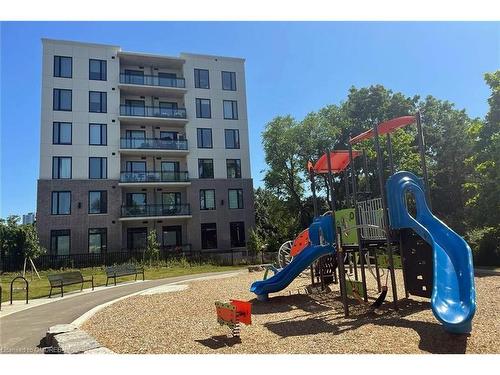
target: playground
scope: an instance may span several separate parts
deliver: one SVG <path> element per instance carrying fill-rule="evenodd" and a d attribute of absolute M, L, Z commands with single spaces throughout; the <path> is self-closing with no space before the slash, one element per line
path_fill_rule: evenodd
<path fill-rule="evenodd" d="M 102 344 L 118 353 L 172 353 L 228 354 L 259 353 L 263 354 L 324 353 L 500 353 L 500 325 L 496 313 L 500 308 L 498 293 L 500 286 L 500 276 L 479 276 L 475 278 L 477 291 L 478 307 L 471 334 L 457 337 L 446 332 L 434 318 L 427 299 L 415 297 L 400 300 L 400 309 L 396 313 L 386 303 L 374 314 L 366 314 L 366 308 L 353 299 L 349 318 L 344 317 L 341 298 L 336 285 L 329 291 L 305 294 L 305 286 L 311 282 L 307 275 L 299 276 L 287 289 L 275 294 L 268 302 L 258 302 L 247 286 L 263 277 L 263 272 L 243 272 L 234 277 L 191 282 L 186 289 L 155 294 L 130 297 L 101 310 L 83 325 L 83 329 L 90 333 Z M 232 338 L 228 327 L 219 325 L 215 317 L 214 301 L 225 300 L 229 297 L 252 301 L 252 325 L 242 326 L 240 338 Z M 375 280 L 371 275 L 367 281 L 369 294 L 376 295 L 377 291 Z M 402 285 L 401 274 L 397 271 L 398 285 Z"/>

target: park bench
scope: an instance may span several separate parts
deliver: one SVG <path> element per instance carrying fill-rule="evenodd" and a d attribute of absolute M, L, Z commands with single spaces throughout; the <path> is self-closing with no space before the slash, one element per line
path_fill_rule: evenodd
<path fill-rule="evenodd" d="M 106 274 L 107 278 L 106 282 L 106 286 L 108 286 L 109 279 L 114 279 L 114 284 L 116 287 L 116 278 L 124 276 L 135 275 L 135 280 L 137 280 L 137 275 L 142 274 L 143 282 L 145 278 L 144 275 L 144 268 L 137 266 L 133 264 L 123 264 L 121 265 L 117 265 L 106 267 Z"/>
<path fill-rule="evenodd" d="M 60 288 L 61 292 L 61 297 L 63 297 L 63 290 L 64 286 L 72 285 L 81 284 L 81 290 L 83 290 L 83 282 L 91 282 L 92 290 L 94 290 L 94 280 L 92 275 L 91 278 L 84 279 L 82 273 L 79 271 L 68 272 L 48 275 L 48 279 L 50 284 L 50 288 L 49 299 L 51 296 L 53 288 Z"/>

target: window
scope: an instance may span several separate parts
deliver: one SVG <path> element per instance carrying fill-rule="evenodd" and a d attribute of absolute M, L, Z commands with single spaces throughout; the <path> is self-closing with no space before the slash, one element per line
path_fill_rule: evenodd
<path fill-rule="evenodd" d="M 203 189 L 201 190 L 200 191 L 200 210 L 214 210 L 215 208 L 215 190 L 213 189 Z"/>
<path fill-rule="evenodd" d="M 105 157 L 90 157 L 89 160 L 89 179 L 106 179 L 107 177 L 107 158 Z"/>
<path fill-rule="evenodd" d="M 101 253 L 106 252 L 107 246 L 107 228 L 91 228 L 88 232 L 88 249 L 89 253 Z"/>
<path fill-rule="evenodd" d="M 72 57 L 56 56 L 54 56 L 54 77 L 71 78 L 72 78 Z"/>
<path fill-rule="evenodd" d="M 225 90 L 236 91 L 236 74 L 237 73 L 233 72 L 222 71 L 222 89 Z"/>
<path fill-rule="evenodd" d="M 241 178 L 241 160 L 239 159 L 228 159 L 226 160 L 227 174 L 227 178 Z"/>
<path fill-rule="evenodd" d="M 72 144 L 72 123 L 64 122 L 53 122 L 53 144 L 70 145 Z"/>
<path fill-rule="evenodd" d="M 196 98 L 196 117 L 199 118 L 211 118 L 211 108 L 210 99 L 204 99 Z"/>
<path fill-rule="evenodd" d="M 107 79 L 107 62 L 104 60 L 90 59 L 89 62 L 89 80 L 99 80 L 106 81 Z"/>
<path fill-rule="evenodd" d="M 212 129 L 206 128 L 198 128 L 197 131 L 197 136 L 198 148 L 211 148 L 213 147 L 212 142 Z"/>
<path fill-rule="evenodd" d="M 88 214 L 102 214 L 107 213 L 107 191 L 89 191 Z"/>
<path fill-rule="evenodd" d="M 223 102 L 223 111 L 224 119 L 230 119 L 237 120 L 238 116 L 237 101 L 225 100 Z"/>
<path fill-rule="evenodd" d="M 241 189 L 229 189 L 228 191 L 228 195 L 229 209 L 242 209 L 243 207 L 243 190 Z"/>
<path fill-rule="evenodd" d="M 225 129 L 225 145 L 226 149 L 239 149 L 240 147 L 239 134 L 239 130 L 237 129 Z"/>
<path fill-rule="evenodd" d="M 55 179 L 72 179 L 72 157 L 53 157 L 53 161 L 52 178 Z"/>
<path fill-rule="evenodd" d="M 209 72 L 208 70 L 200 69 L 194 69 L 195 83 L 195 87 L 198 88 L 208 89 L 210 88 L 209 79 Z"/>
<path fill-rule="evenodd" d="M 198 160 L 199 172 L 199 178 L 214 178 L 214 174 L 213 159 L 200 159 Z"/>
<path fill-rule="evenodd" d="M 174 87 L 178 87 L 177 82 L 177 77 L 175 73 L 169 73 L 159 72 L 158 75 L 158 85 L 161 86 Z"/>
<path fill-rule="evenodd" d="M 69 228 L 64 230 L 51 230 L 51 241 L 50 246 L 52 254 L 59 255 L 69 255 L 70 251 L 71 234 Z"/>
<path fill-rule="evenodd" d="M 67 191 L 52 191 L 51 214 L 54 215 L 67 215 L 71 214 L 71 192 Z"/>
<path fill-rule="evenodd" d="M 135 84 L 144 85 L 144 71 L 136 70 L 132 70 L 126 69 L 124 72 L 125 82 L 123 83 L 131 84 Z"/>
<path fill-rule="evenodd" d="M 230 237 L 231 247 L 243 247 L 246 245 L 245 240 L 245 231 L 244 222 L 231 222 L 230 225 Z"/>
<path fill-rule="evenodd" d="M 89 145 L 107 145 L 107 128 L 106 124 L 96 124 L 92 123 L 90 124 L 89 125 Z"/>
<path fill-rule="evenodd" d="M 126 170 L 127 172 L 136 173 L 145 173 L 146 171 L 146 161 L 126 161 Z"/>
<path fill-rule="evenodd" d="M 147 243 L 147 227 L 141 227 L 139 228 L 127 228 L 127 248 L 131 250 L 145 250 Z"/>
<path fill-rule="evenodd" d="M 53 89 L 53 110 L 60 111 L 72 111 L 72 91 L 67 89 Z"/>
<path fill-rule="evenodd" d="M 182 244 L 182 226 L 178 225 L 174 225 L 172 226 L 163 226 L 163 230 L 162 243 L 163 246 L 168 248 L 170 247 L 181 246 Z"/>
<path fill-rule="evenodd" d="M 106 113 L 107 111 L 107 96 L 106 92 L 89 91 L 89 112 L 100 113 Z"/>
<path fill-rule="evenodd" d="M 145 101 L 143 100 L 132 100 L 126 99 L 125 102 L 125 106 L 121 106 L 121 113 L 122 115 L 131 116 L 145 116 L 146 112 Z"/>
<path fill-rule="evenodd" d="M 204 223 L 200 225 L 202 226 L 201 227 L 202 249 L 216 249 L 217 247 L 217 234 L 216 223 Z"/>

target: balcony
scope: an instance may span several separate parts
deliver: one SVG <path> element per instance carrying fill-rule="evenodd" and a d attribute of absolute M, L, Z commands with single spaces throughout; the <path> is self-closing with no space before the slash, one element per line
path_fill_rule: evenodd
<path fill-rule="evenodd" d="M 157 124 L 183 124 L 187 123 L 186 108 L 167 108 L 147 106 L 120 105 L 120 122 L 134 124 L 143 123 L 147 123 L 152 125 Z"/>
<path fill-rule="evenodd" d="M 188 153 L 188 145 L 187 140 L 172 140 L 156 138 L 121 138 L 120 143 L 120 152 L 123 154 L 155 154 L 159 153 L 176 155 Z"/>
<path fill-rule="evenodd" d="M 167 172 L 147 171 L 145 172 L 121 172 L 119 185 L 122 186 L 135 186 L 133 187 L 142 186 L 160 185 L 181 186 L 186 186 L 190 185 L 189 177 L 187 171 L 177 172 Z"/>
<path fill-rule="evenodd" d="M 181 98 L 186 92 L 184 78 L 175 78 L 147 75 L 141 75 L 122 73 L 120 75 L 120 82 L 119 87 L 122 93 L 141 96 L 146 95 L 164 96 L 165 95 Z"/>
<path fill-rule="evenodd" d="M 191 218 L 190 204 L 165 205 L 161 204 L 156 204 L 154 205 L 133 205 L 129 206 L 125 205 L 121 207 L 121 214 L 120 221 L 141 220 L 149 218 L 161 218 L 184 219 Z"/>

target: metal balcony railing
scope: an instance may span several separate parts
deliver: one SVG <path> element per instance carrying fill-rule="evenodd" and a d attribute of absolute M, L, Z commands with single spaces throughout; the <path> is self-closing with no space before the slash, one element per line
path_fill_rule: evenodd
<path fill-rule="evenodd" d="M 121 105 L 120 108 L 120 116 L 135 116 L 144 117 L 167 118 L 186 119 L 186 108 L 167 108 L 147 106 Z"/>
<path fill-rule="evenodd" d="M 156 138 L 121 138 L 120 143 L 120 148 L 125 149 L 147 149 L 170 150 L 187 150 L 188 148 L 187 140 L 171 140 Z"/>
<path fill-rule="evenodd" d="M 188 171 L 174 172 L 159 172 L 155 171 L 135 172 L 128 172 L 124 171 L 126 172 L 121 172 L 120 178 L 120 182 L 132 183 L 153 182 L 189 182 Z"/>
<path fill-rule="evenodd" d="M 151 75 L 137 75 L 124 73 L 120 73 L 120 83 L 125 84 L 141 85 L 154 86 L 164 87 L 181 88 L 185 88 L 185 78 L 173 78 L 163 77 Z"/>
<path fill-rule="evenodd" d="M 121 217 L 144 217 L 167 216 L 178 216 L 191 215 L 190 204 L 178 204 L 174 205 L 162 204 L 156 204 L 154 205 L 125 205 L 121 207 Z"/>

